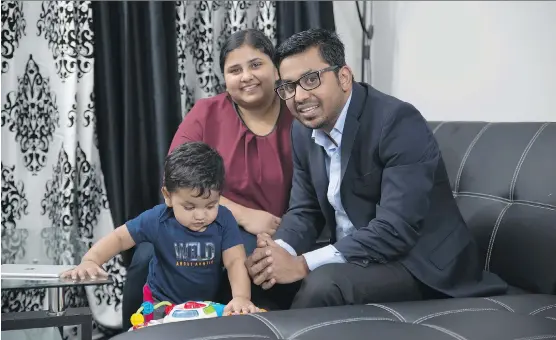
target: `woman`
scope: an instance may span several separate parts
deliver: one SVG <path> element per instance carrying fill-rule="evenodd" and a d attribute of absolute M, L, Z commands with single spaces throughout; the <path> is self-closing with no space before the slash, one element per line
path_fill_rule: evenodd
<path fill-rule="evenodd" d="M 287 209 L 292 178 L 292 165 L 290 131 L 293 118 L 286 106 L 274 92 L 274 86 L 279 77 L 278 72 L 273 63 L 274 55 L 274 45 L 261 31 L 248 29 L 232 34 L 223 46 L 220 56 L 220 66 L 226 85 L 226 92 L 216 96 L 199 100 L 186 116 L 176 132 L 169 151 L 181 144 L 190 141 L 202 141 L 212 146 L 222 155 L 225 163 L 226 181 L 221 204 L 229 208 L 242 228 L 245 248 L 248 255 L 256 248 L 256 234 L 263 232 L 273 234 L 279 225 L 281 217 Z M 135 251 L 126 282 L 145 282 L 153 247 L 148 244 L 142 244 Z M 129 327 L 129 318 L 142 302 L 142 284 L 125 284 L 124 289 L 123 315 L 124 329 Z"/>
<path fill-rule="evenodd" d="M 247 254 L 251 253 L 256 246 L 256 234 L 264 232 L 273 234 L 280 223 L 280 218 L 287 208 L 292 174 L 290 131 L 293 117 L 274 91 L 275 81 L 279 79 L 278 72 L 273 63 L 274 47 L 268 38 L 260 31 L 252 29 L 234 33 L 224 44 L 220 57 L 220 68 L 224 76 L 227 92 L 213 97 L 199 100 L 185 117 L 174 137 L 170 150 L 187 141 L 202 141 L 214 147 L 224 158 L 226 170 L 226 185 L 221 203 L 231 210 L 238 223 L 244 230 L 244 238 Z"/>

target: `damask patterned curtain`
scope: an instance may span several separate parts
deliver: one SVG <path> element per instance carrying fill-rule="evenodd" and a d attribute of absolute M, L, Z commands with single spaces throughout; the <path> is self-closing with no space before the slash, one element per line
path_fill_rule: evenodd
<path fill-rule="evenodd" d="M 225 40 L 232 33 L 247 28 L 257 28 L 262 31 L 276 44 L 276 5 L 274 1 L 176 1 L 177 13 L 176 22 L 181 101 L 184 116 L 191 108 L 196 100 L 214 95 L 225 91 L 224 82 L 219 66 L 219 59 L 220 51 Z"/>
<path fill-rule="evenodd" d="M 90 1 L 50 1 L 3 1 L 1 5 L 2 25 L 1 171 L 2 179 L 2 210 L 1 259 L 3 263 L 78 264 L 88 248 L 100 237 L 114 229 L 100 168 L 95 127 L 94 76 L 94 33 L 92 29 L 92 14 Z M 90 305 L 98 328 L 118 328 L 121 323 L 119 308 L 125 270 L 117 258 L 108 264 L 107 269 L 115 277 L 115 284 L 103 287 L 67 290 L 66 297 L 72 307 Z M 2 312 L 42 309 L 46 303 L 44 290 L 2 291 Z M 64 337 L 71 338 L 77 334 L 77 327 L 66 327 Z M 35 338 L 46 339 L 46 331 L 41 331 Z"/>

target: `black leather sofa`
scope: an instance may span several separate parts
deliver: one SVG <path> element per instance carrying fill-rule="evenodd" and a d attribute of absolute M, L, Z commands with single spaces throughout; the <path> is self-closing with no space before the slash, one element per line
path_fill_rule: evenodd
<path fill-rule="evenodd" d="M 512 286 L 507 295 L 481 298 L 450 299 L 283 311 L 182 322 L 151 327 L 119 335 L 113 339 L 122 340 L 178 339 L 421 339 L 494 340 L 498 339 L 529 340 L 556 339 L 556 123 L 429 122 L 439 142 L 459 208 L 482 249 L 485 269 L 498 274 Z"/>

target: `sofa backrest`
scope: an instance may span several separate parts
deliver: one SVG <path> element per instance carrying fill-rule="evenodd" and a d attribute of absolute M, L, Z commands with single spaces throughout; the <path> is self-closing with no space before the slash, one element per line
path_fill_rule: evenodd
<path fill-rule="evenodd" d="M 511 285 L 536 293 L 556 294 L 556 123 L 542 123 L 428 122 L 438 141 L 458 206 L 481 250 L 485 269 L 497 274 Z"/>

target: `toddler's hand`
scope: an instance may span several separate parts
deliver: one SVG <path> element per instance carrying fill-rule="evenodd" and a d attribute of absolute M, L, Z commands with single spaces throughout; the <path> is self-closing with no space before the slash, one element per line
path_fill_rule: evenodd
<path fill-rule="evenodd" d="M 95 280 L 99 275 L 102 279 L 108 277 L 108 274 L 97 264 L 92 261 L 84 261 L 73 269 L 65 272 L 60 275 L 60 278 L 70 278 L 73 280 L 78 280 L 76 279 L 84 280 L 88 277 Z"/>
<path fill-rule="evenodd" d="M 259 312 L 259 310 L 249 299 L 241 297 L 237 297 L 232 299 L 224 309 L 224 315 L 236 314 L 245 313 L 243 314 Z"/>

